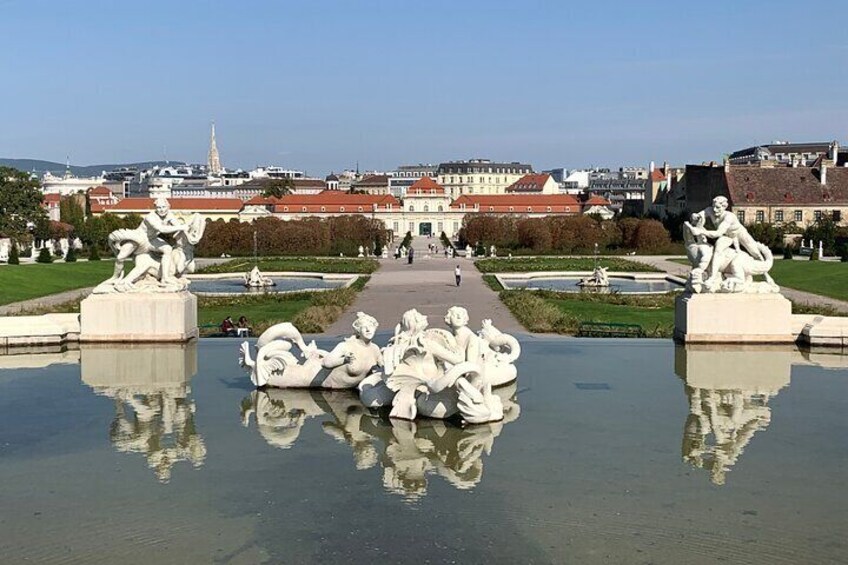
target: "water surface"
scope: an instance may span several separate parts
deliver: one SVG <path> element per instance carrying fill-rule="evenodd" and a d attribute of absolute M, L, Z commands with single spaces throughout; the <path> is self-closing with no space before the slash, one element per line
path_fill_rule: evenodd
<path fill-rule="evenodd" d="M 335 562 L 590 563 L 844 563 L 848 525 L 847 444 L 848 370 L 845 356 L 804 354 L 792 348 L 742 349 L 680 348 L 665 340 L 582 340 L 523 336 L 517 387 L 500 391 L 509 411 L 505 422 L 464 428 L 443 421 L 397 422 L 363 409 L 352 393 L 270 389 L 255 391 L 237 365 L 236 339 L 205 340 L 188 347 L 91 347 L 55 355 L 0 358 L 0 561 L 167 563 L 174 562 Z"/>

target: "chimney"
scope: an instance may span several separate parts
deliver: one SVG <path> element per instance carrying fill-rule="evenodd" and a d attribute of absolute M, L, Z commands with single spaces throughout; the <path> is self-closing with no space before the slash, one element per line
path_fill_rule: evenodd
<path fill-rule="evenodd" d="M 835 167 L 837 165 L 838 157 L 839 145 L 838 141 L 834 140 L 831 144 L 831 153 L 830 157 Z"/>
<path fill-rule="evenodd" d="M 823 161 L 820 168 L 820 183 L 822 186 L 826 186 L 827 182 L 826 181 L 826 175 L 827 167 Z"/>
<path fill-rule="evenodd" d="M 655 169 L 655 165 L 654 161 L 650 161 L 649 168 L 649 173 L 653 173 Z"/>
<path fill-rule="evenodd" d="M 663 165 L 663 169 L 662 171 L 665 176 L 668 176 L 669 170 L 668 162 L 666 161 L 664 161 Z"/>

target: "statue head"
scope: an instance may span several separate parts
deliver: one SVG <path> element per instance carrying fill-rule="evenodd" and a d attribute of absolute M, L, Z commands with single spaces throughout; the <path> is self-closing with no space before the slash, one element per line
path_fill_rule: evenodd
<path fill-rule="evenodd" d="M 452 306 L 447 312 L 444 319 L 446 324 L 452 328 L 459 328 L 467 325 L 469 321 L 469 316 L 467 311 L 464 307 L 456 306 Z"/>
<path fill-rule="evenodd" d="M 353 329 L 357 335 L 368 340 L 372 340 L 379 324 L 375 318 L 363 312 L 357 312 L 355 320 L 352 325 Z"/>
<path fill-rule="evenodd" d="M 167 199 L 163 197 L 158 197 L 154 204 L 157 215 L 164 218 L 170 210 L 170 205 Z"/>
<path fill-rule="evenodd" d="M 712 204 L 713 213 L 717 217 L 721 217 L 727 209 L 729 205 L 728 199 L 724 196 L 718 196 L 713 199 Z"/>
<path fill-rule="evenodd" d="M 402 317 L 401 324 L 402 330 L 413 333 L 425 330 L 428 326 L 428 321 L 426 316 L 420 313 L 416 309 L 412 309 L 405 312 Z"/>

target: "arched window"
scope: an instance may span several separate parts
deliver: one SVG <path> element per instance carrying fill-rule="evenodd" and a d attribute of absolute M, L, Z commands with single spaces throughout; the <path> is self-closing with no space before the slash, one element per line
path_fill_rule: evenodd
<path fill-rule="evenodd" d="M 414 207 L 415 206 L 411 205 L 409 207 L 409 212 L 414 212 Z"/>
<path fill-rule="evenodd" d="M 426 203 L 423 208 L 424 213 L 425 212 L 429 212 L 429 207 Z"/>
<path fill-rule="evenodd" d="M 443 205 L 439 205 L 438 207 L 438 211 L 441 212 L 445 211 L 444 210 Z"/>

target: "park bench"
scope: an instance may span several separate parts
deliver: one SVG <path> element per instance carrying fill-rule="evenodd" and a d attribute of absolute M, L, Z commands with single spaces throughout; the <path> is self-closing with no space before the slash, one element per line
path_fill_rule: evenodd
<path fill-rule="evenodd" d="M 577 337 L 582 337 L 644 337 L 645 333 L 640 325 L 634 324 L 609 323 L 603 322 L 581 322 L 578 327 Z"/>

